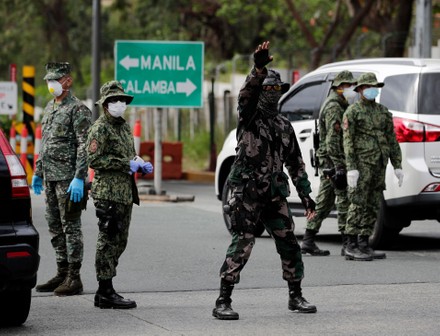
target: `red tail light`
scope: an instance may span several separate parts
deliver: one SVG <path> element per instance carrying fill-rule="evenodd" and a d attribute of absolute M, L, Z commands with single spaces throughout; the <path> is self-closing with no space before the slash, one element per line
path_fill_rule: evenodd
<path fill-rule="evenodd" d="M 14 252 L 7 252 L 6 255 L 7 258 L 18 258 L 29 257 L 31 256 L 29 252 L 25 251 L 16 251 Z"/>
<path fill-rule="evenodd" d="M 394 127 L 398 143 L 405 142 L 431 142 L 440 141 L 440 126 L 438 126 L 408 119 L 396 117 L 393 119 L 394 123 Z"/>
<path fill-rule="evenodd" d="M 30 197 L 29 187 L 27 183 L 26 172 L 17 156 L 13 151 L 5 136 L 0 132 L 0 146 L 4 155 L 10 172 L 11 178 L 11 183 L 12 197 Z"/>

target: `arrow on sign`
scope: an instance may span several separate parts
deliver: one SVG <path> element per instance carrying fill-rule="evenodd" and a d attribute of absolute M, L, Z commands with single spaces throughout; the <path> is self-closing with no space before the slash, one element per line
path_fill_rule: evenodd
<path fill-rule="evenodd" d="M 121 65 L 127 70 L 131 69 L 129 68 L 132 67 L 139 67 L 139 59 L 137 58 L 130 58 L 130 57 L 128 54 L 127 56 L 123 58 L 120 62 Z"/>
<path fill-rule="evenodd" d="M 187 78 L 186 81 L 187 82 L 177 82 L 176 85 L 176 92 L 179 93 L 186 93 L 186 95 L 187 97 L 193 93 L 196 89 L 197 88 L 191 80 Z"/>

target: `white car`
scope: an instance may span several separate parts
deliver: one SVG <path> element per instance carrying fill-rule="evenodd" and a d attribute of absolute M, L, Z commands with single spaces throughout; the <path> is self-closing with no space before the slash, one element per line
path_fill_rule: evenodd
<path fill-rule="evenodd" d="M 397 138 L 402 151 L 402 168 L 405 175 L 403 185 L 399 187 L 391 165 L 388 165 L 386 173 L 386 188 L 374 232 L 369 241 L 373 247 L 384 247 L 404 228 L 409 226 L 413 220 L 440 220 L 440 59 L 384 58 L 355 60 L 332 63 L 320 67 L 304 76 L 284 94 L 279 103 L 279 110 L 291 121 L 297 137 L 312 187 L 312 197 L 316 198 L 319 187 L 319 178 L 315 170 L 315 159 L 314 136 L 317 130 L 316 122 L 319 117 L 319 110 L 331 87 L 331 82 L 336 74 L 343 70 L 350 70 L 356 78 L 366 72 L 374 72 L 379 82 L 386 83 L 376 100 L 387 107 L 392 112 Z M 234 129 L 226 139 L 222 149 L 218 156 L 215 177 L 216 196 L 224 203 L 227 199 L 230 192 L 225 183 L 235 156 L 236 139 Z M 288 200 L 295 216 L 303 216 L 303 207 L 291 184 L 292 194 Z M 226 227 L 230 230 L 229 218 L 225 216 Z M 259 235 L 264 231 L 264 227 L 259 226 Z"/>

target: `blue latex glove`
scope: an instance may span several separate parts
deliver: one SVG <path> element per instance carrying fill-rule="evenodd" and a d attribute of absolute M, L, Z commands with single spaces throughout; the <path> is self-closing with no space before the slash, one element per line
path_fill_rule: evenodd
<path fill-rule="evenodd" d="M 137 172 L 141 166 L 140 162 L 134 160 L 130 160 L 130 174 L 133 174 Z"/>
<path fill-rule="evenodd" d="M 70 200 L 74 202 L 80 202 L 83 196 L 84 188 L 84 179 L 74 178 L 71 182 L 68 188 L 67 193 L 71 192 L 70 193 Z"/>
<path fill-rule="evenodd" d="M 34 191 L 35 195 L 40 195 L 43 190 L 43 179 L 40 177 L 36 175 L 33 175 L 32 179 L 32 183 L 31 186 Z"/>
<path fill-rule="evenodd" d="M 144 162 L 146 163 L 142 164 L 142 173 L 147 174 L 149 174 L 153 172 L 153 165 L 149 162 Z"/>

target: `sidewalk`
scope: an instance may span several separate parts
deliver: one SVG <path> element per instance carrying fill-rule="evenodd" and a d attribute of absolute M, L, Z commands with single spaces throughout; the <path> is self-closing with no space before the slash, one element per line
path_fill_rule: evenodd
<path fill-rule="evenodd" d="M 7 330 L 6 335 L 107 335 L 261 335 L 265 336 L 276 335 L 370 335 L 437 335 L 440 324 L 438 317 L 438 293 L 440 293 L 440 284 L 420 284 L 365 285 L 347 285 L 303 288 L 304 296 L 312 303 L 317 305 L 318 314 L 299 314 L 290 312 L 287 308 L 287 288 L 240 289 L 238 285 L 233 295 L 233 307 L 240 315 L 239 321 L 220 321 L 211 316 L 213 305 L 218 294 L 217 290 L 191 291 L 186 292 L 122 293 L 126 297 L 136 300 L 138 308 L 130 310 L 104 310 L 93 307 L 93 294 L 62 298 L 34 293 L 31 311 L 23 331 L 18 328 Z"/>

